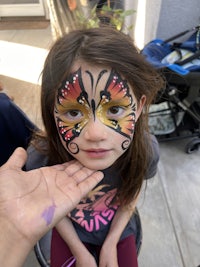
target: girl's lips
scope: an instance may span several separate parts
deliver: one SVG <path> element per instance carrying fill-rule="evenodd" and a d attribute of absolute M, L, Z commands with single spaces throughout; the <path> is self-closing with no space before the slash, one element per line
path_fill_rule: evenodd
<path fill-rule="evenodd" d="M 102 158 L 106 156 L 109 152 L 111 150 L 105 149 L 87 149 L 89 150 L 84 150 L 84 151 L 89 157 L 94 158 Z"/>

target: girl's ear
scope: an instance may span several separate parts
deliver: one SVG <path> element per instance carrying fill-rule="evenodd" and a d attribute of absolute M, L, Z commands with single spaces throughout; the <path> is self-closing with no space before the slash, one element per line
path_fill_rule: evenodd
<path fill-rule="evenodd" d="M 141 97 L 137 107 L 136 114 L 136 121 L 137 121 L 142 111 L 146 101 L 146 96 L 145 95 L 141 95 L 143 96 Z"/>

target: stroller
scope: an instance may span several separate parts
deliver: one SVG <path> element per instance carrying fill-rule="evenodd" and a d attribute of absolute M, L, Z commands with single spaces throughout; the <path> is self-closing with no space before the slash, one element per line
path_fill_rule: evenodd
<path fill-rule="evenodd" d="M 189 143 L 186 145 L 185 150 L 187 153 L 191 153 L 197 150 L 200 144 L 200 25 L 180 33 L 166 40 L 156 39 L 150 42 L 143 48 L 141 52 L 154 67 L 160 71 L 166 82 L 165 88 L 160 91 L 154 104 L 151 105 L 149 112 L 149 126 L 151 133 L 157 137 L 159 141 L 163 141 L 192 137 Z M 171 42 L 179 38 L 185 36 L 189 34 L 189 38 L 182 42 Z"/>

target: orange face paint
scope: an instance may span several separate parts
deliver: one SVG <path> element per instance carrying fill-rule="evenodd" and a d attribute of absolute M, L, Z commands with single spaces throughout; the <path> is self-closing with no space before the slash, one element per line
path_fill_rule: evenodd
<path fill-rule="evenodd" d="M 55 102 L 55 116 L 59 133 L 67 144 L 68 145 L 74 138 L 79 136 L 82 130 L 89 121 L 91 119 L 98 119 L 102 123 L 130 140 L 131 140 L 134 132 L 136 104 L 135 104 L 127 82 L 121 78 L 121 76 L 113 70 L 109 71 L 105 70 L 100 71 L 96 83 L 94 83 L 93 75 L 92 71 L 85 71 L 84 75 L 86 75 L 91 82 L 91 86 L 93 94 L 92 97 L 90 90 L 84 86 L 84 77 L 81 68 L 70 75 L 68 79 L 64 81 L 58 91 L 57 98 Z M 100 85 L 102 80 L 105 85 L 102 89 Z"/>

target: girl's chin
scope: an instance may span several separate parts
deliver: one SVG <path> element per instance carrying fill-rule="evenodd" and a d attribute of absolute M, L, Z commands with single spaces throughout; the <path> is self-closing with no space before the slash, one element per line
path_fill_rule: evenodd
<path fill-rule="evenodd" d="M 82 162 L 81 162 L 84 166 L 88 168 L 96 171 L 100 170 L 101 171 L 106 169 L 112 166 L 113 164 L 114 163 L 108 164 L 97 164 L 90 162 L 92 163 L 86 163 L 86 164 Z"/>

